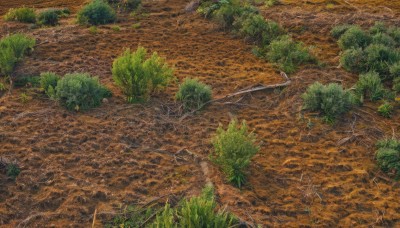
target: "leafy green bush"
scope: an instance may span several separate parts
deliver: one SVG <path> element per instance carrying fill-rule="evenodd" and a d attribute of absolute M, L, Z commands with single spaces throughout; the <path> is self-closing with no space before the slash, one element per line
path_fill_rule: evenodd
<path fill-rule="evenodd" d="M 40 83 L 41 87 L 50 98 L 55 98 L 56 96 L 55 88 L 56 88 L 58 82 L 61 78 L 60 76 L 54 73 L 50 72 L 45 72 L 47 73 L 41 73 L 40 78 Z"/>
<path fill-rule="evenodd" d="M 78 12 L 78 22 L 81 24 L 89 24 L 94 25 L 105 24 L 113 22 L 116 20 L 116 14 L 115 12 L 110 5 L 102 0 L 93 0 L 93 1 L 85 6 L 82 10 Z"/>
<path fill-rule="evenodd" d="M 331 31 L 331 36 L 335 38 L 335 39 L 339 39 L 345 32 L 351 28 L 356 28 L 358 27 L 354 25 L 344 24 L 343 25 L 339 25 L 334 27 Z"/>
<path fill-rule="evenodd" d="M 229 181 L 239 188 L 246 182 L 245 171 L 250 163 L 252 157 L 258 152 L 259 148 L 255 143 L 256 139 L 254 133 L 249 133 L 245 121 L 243 121 L 240 127 L 235 119 L 230 123 L 226 131 L 220 125 L 215 136 L 212 141 L 215 150 L 210 155 L 210 159 L 217 164 L 221 166 L 222 170 L 227 176 Z"/>
<path fill-rule="evenodd" d="M 6 172 L 7 176 L 13 178 L 11 179 L 16 179 L 16 178 L 20 173 L 21 170 L 20 169 L 18 165 L 12 163 L 7 165 L 7 170 Z"/>
<path fill-rule="evenodd" d="M 252 14 L 248 16 L 242 21 L 240 21 L 240 26 L 239 33 L 243 36 L 252 40 L 258 43 L 263 46 L 269 45 L 272 41 L 276 39 L 285 33 L 283 29 L 276 22 L 270 21 L 266 21 L 262 15 L 256 14 Z"/>
<path fill-rule="evenodd" d="M 344 50 L 351 49 L 351 48 L 355 49 L 360 48 L 364 48 L 368 46 L 371 42 L 372 39 L 369 34 L 368 34 L 360 28 L 358 27 L 351 27 L 339 38 L 338 43 L 340 48 Z"/>
<path fill-rule="evenodd" d="M 382 171 L 393 174 L 395 175 L 396 179 L 400 179 L 400 141 L 396 139 L 384 139 L 386 140 L 382 140 L 378 141 L 377 146 L 378 149 L 376 153 L 377 162 Z"/>
<path fill-rule="evenodd" d="M 385 102 L 385 103 L 378 107 L 378 113 L 382 116 L 388 118 L 390 118 L 393 110 L 393 106 L 389 103 Z"/>
<path fill-rule="evenodd" d="M 98 78 L 92 77 L 89 74 L 75 73 L 73 74 L 68 74 L 58 81 L 56 88 L 56 99 L 64 106 L 69 110 L 85 110 L 96 107 L 100 105 L 102 100 L 105 96 L 104 92 L 105 90 L 103 86 L 99 82 Z"/>
<path fill-rule="evenodd" d="M 155 51 L 150 58 L 146 59 L 147 51 L 144 47 L 139 47 L 135 52 L 131 53 L 130 49 L 128 49 L 119 57 L 114 61 L 112 69 L 113 78 L 115 82 L 122 90 L 122 91 L 127 97 L 128 102 L 144 100 L 148 99 L 150 93 L 157 89 L 165 88 L 173 77 L 173 70 L 166 64 L 165 59 L 159 57 Z"/>
<path fill-rule="evenodd" d="M 272 41 L 269 47 L 266 55 L 269 60 L 278 64 L 281 69 L 287 73 L 292 73 L 296 70 L 299 65 L 315 61 L 314 57 L 310 55 L 308 48 L 304 47 L 303 43 L 293 41 L 289 36 L 282 36 L 281 38 L 276 40 Z"/>
<path fill-rule="evenodd" d="M 14 68 L 18 61 L 22 59 L 23 55 L 34 47 L 36 43 L 35 39 L 26 36 L 22 34 L 16 34 L 10 35 L 5 37 L 0 40 L 0 69 L 1 73 L 5 75 L 9 75 L 13 72 Z"/>
<path fill-rule="evenodd" d="M 20 7 L 22 8 L 13 8 L 9 9 L 8 13 L 4 16 L 4 20 L 9 21 L 17 21 L 25 23 L 35 23 L 36 21 L 36 15 L 34 9 L 25 7 Z"/>
<path fill-rule="evenodd" d="M 360 75 L 360 77 L 358 81 L 355 86 L 355 90 L 357 95 L 360 99 L 363 102 L 364 98 L 368 98 L 372 101 L 375 101 L 383 98 L 387 92 L 384 88 L 384 87 L 379 76 L 380 75 L 375 72 L 371 72 L 364 74 Z"/>
<path fill-rule="evenodd" d="M 59 18 L 59 13 L 57 10 L 51 9 L 52 10 L 47 10 L 40 13 L 38 17 L 38 20 L 39 24 L 51 26 L 54 26 L 58 24 Z"/>
<path fill-rule="evenodd" d="M 197 109 L 201 108 L 208 102 L 212 99 L 212 92 L 211 87 L 198 81 L 197 79 L 193 79 L 187 78 L 179 87 L 179 89 L 176 95 L 177 100 L 182 102 L 185 110 Z"/>
<path fill-rule="evenodd" d="M 331 83 L 327 85 L 322 85 L 319 81 L 309 86 L 307 90 L 302 96 L 304 103 L 304 108 L 313 111 L 317 111 L 321 113 L 324 117 L 325 121 L 329 122 L 333 122 L 338 116 L 348 111 L 356 102 L 354 95 L 347 90 L 343 90 L 342 86 L 335 83 Z"/>

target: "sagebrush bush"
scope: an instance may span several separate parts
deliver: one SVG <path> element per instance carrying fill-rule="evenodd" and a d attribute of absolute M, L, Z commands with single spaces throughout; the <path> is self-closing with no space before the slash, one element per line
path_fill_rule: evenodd
<path fill-rule="evenodd" d="M 371 43 L 372 39 L 370 35 L 365 32 L 365 31 L 358 27 L 351 27 L 353 28 L 349 28 L 342 36 L 341 35 L 338 41 L 339 46 L 342 50 L 346 50 L 352 48 L 364 48 L 366 47 Z"/>
<path fill-rule="evenodd" d="M 400 61 L 400 53 L 393 49 L 380 44 L 372 44 L 365 49 L 366 60 L 366 64 L 367 68 L 366 71 L 375 71 L 380 74 L 381 78 L 386 78 L 390 75 L 389 66 L 390 66 Z"/>
<path fill-rule="evenodd" d="M 252 40 L 263 46 L 269 45 L 272 41 L 276 39 L 285 33 L 278 23 L 271 21 L 266 21 L 262 15 L 256 14 L 252 14 L 244 18 L 244 20 L 240 21 L 240 26 L 239 33 L 243 36 Z"/>
<path fill-rule="evenodd" d="M 50 72 L 40 73 L 40 85 L 41 87 L 50 98 L 55 98 L 56 95 L 55 90 L 56 87 L 58 82 L 61 78 L 60 76 L 54 73 Z"/>
<path fill-rule="evenodd" d="M 344 50 L 351 49 L 351 48 L 355 49 L 360 48 L 364 48 L 368 46 L 371 43 L 372 39 L 369 34 L 368 35 L 365 31 L 358 27 L 351 27 L 339 38 L 338 43 L 340 48 Z"/>
<path fill-rule="evenodd" d="M 364 51 L 360 48 L 356 49 L 351 49 L 345 50 L 342 54 L 340 58 L 340 62 L 343 68 L 351 72 L 359 73 L 364 72 L 366 72 L 366 67 L 367 69 L 366 62 L 366 57 Z"/>
<path fill-rule="evenodd" d="M 356 28 L 358 27 L 354 25 L 344 24 L 343 25 L 339 25 L 334 27 L 335 28 L 332 28 L 331 32 L 331 36 L 335 38 L 335 39 L 339 39 L 345 32 L 351 28 Z"/>
<path fill-rule="evenodd" d="M 266 57 L 271 61 L 278 64 L 278 65 L 284 72 L 289 73 L 293 73 L 297 69 L 299 65 L 306 63 L 314 62 L 315 58 L 310 54 L 309 49 L 305 47 L 302 43 L 293 41 L 289 36 L 283 36 L 278 39 L 271 42 L 267 52 Z"/>
<path fill-rule="evenodd" d="M 210 155 L 210 159 L 221 167 L 223 172 L 227 175 L 228 181 L 240 188 L 245 183 L 246 179 L 245 172 L 251 161 L 251 158 L 259 151 L 259 147 L 255 144 L 256 138 L 254 134 L 248 131 L 248 128 L 244 120 L 240 126 L 236 120 L 232 120 L 228 126 L 227 130 L 224 130 L 222 126 L 217 129 L 216 136 L 212 140 L 212 142 L 214 149 Z"/>
<path fill-rule="evenodd" d="M 387 33 L 387 29 L 388 30 L 384 22 L 381 22 L 377 21 L 371 28 L 370 26 L 369 33 L 373 35 L 381 33 L 382 34 Z"/>
<path fill-rule="evenodd" d="M 360 75 L 359 79 L 355 86 L 356 95 L 360 98 L 361 102 L 365 98 L 369 98 L 369 100 L 374 101 L 384 98 L 387 92 L 384 87 L 379 76 L 380 75 L 375 72 L 371 72 L 364 74 Z"/>
<path fill-rule="evenodd" d="M 95 25 L 111 23 L 115 21 L 116 19 L 116 14 L 114 10 L 109 4 L 102 0 L 93 0 L 93 1 L 85 6 L 84 6 L 82 10 L 78 12 L 78 16 L 77 16 L 79 24 L 88 24 Z"/>
<path fill-rule="evenodd" d="M 232 27 L 236 17 L 239 17 L 243 12 L 243 8 L 241 2 L 238 0 L 230 0 L 228 1 L 224 1 L 220 2 L 220 6 L 215 10 L 213 11 L 212 16 L 222 27 L 228 28 Z"/>
<path fill-rule="evenodd" d="M 333 122 L 338 116 L 349 111 L 352 106 L 357 102 L 353 94 L 349 91 L 343 89 L 341 85 L 335 83 L 331 83 L 327 85 L 323 85 L 317 82 L 308 87 L 307 91 L 301 96 L 304 102 L 303 107 L 311 111 L 316 111 L 321 113 L 324 117 L 325 121 L 329 122 Z"/>
<path fill-rule="evenodd" d="M 16 34 L 10 35 L 5 37 L 0 40 L 0 72 L 5 75 L 10 75 L 13 71 L 15 66 L 22 58 L 28 51 L 32 50 L 36 43 L 35 39 L 34 39 L 22 34 Z"/>
<path fill-rule="evenodd" d="M 390 118 L 392 114 L 393 110 L 393 106 L 389 103 L 385 102 L 385 103 L 379 106 L 378 109 L 378 113 L 382 116 L 388 118 Z"/>
<path fill-rule="evenodd" d="M 212 91 L 211 87 L 205 84 L 200 82 L 196 79 L 194 79 L 186 78 L 184 82 L 179 86 L 179 89 L 176 95 L 177 100 L 182 102 L 185 110 L 189 110 L 202 108 L 204 105 L 212 99 Z"/>
<path fill-rule="evenodd" d="M 167 65 L 166 61 L 155 52 L 150 56 L 152 57 L 146 59 L 147 51 L 144 47 L 140 47 L 133 53 L 128 49 L 119 57 L 114 60 L 112 70 L 113 78 L 117 86 L 119 86 L 127 97 L 128 102 L 134 102 L 148 99 L 150 93 L 155 90 L 163 88 L 168 85 L 173 78 L 173 70 Z"/>
<path fill-rule="evenodd" d="M 388 35 L 392 37 L 392 38 L 396 43 L 397 48 L 399 45 L 400 47 L 400 28 L 398 27 L 396 27 L 392 26 L 394 27 L 389 27 L 388 31 L 387 32 Z"/>
<path fill-rule="evenodd" d="M 35 23 L 36 21 L 36 15 L 34 9 L 25 7 L 20 7 L 22 8 L 11 8 L 4 17 L 4 20 L 9 21 L 17 21 L 25 23 Z"/>
<path fill-rule="evenodd" d="M 395 78 L 396 78 L 400 77 L 400 62 L 396 62 L 398 63 L 395 63 L 389 67 L 390 77 Z"/>
<path fill-rule="evenodd" d="M 96 107 L 100 105 L 102 100 L 105 96 L 105 90 L 96 77 L 92 77 L 88 74 L 82 73 L 76 73 L 72 74 L 68 74 L 58 81 L 55 91 L 56 97 L 60 104 L 65 107 L 69 110 L 85 110 Z"/>
<path fill-rule="evenodd" d="M 377 162 L 382 171 L 389 173 L 394 175 L 396 179 L 400 179 L 400 141 L 396 139 L 385 139 L 377 142 L 377 145 L 376 145 L 378 149 L 376 153 Z"/>
<path fill-rule="evenodd" d="M 59 11 L 52 9 L 48 10 L 47 10 L 40 13 L 38 17 L 38 23 L 42 25 L 54 26 L 58 24 L 59 18 Z"/>
<path fill-rule="evenodd" d="M 380 44 L 389 47 L 393 48 L 397 45 L 394 39 L 388 35 L 383 33 L 378 33 L 373 36 L 372 37 L 372 43 L 375 44 Z"/>

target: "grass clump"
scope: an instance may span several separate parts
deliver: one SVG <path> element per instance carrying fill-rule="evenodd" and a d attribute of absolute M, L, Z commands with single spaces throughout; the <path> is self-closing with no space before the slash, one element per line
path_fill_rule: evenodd
<path fill-rule="evenodd" d="M 40 73 L 40 85 L 41 87 L 50 98 L 55 98 L 56 96 L 55 89 L 58 83 L 58 82 L 61 78 L 60 76 L 54 73 L 50 72 Z"/>
<path fill-rule="evenodd" d="M 106 97 L 106 89 L 101 85 L 97 77 L 92 77 L 88 74 L 84 73 L 75 73 L 73 74 L 68 74 L 58 81 L 55 90 L 55 96 L 62 106 L 66 107 L 69 110 L 74 110 L 76 111 L 85 110 L 96 107 L 100 105 L 103 98 Z M 50 76 L 54 79 L 56 77 Z"/>
<path fill-rule="evenodd" d="M 397 180 L 400 179 L 400 141 L 396 139 L 385 139 L 377 142 L 377 148 L 376 155 L 377 163 L 381 170 L 394 176 Z"/>
<path fill-rule="evenodd" d="M 315 61 L 314 57 L 310 55 L 309 49 L 305 47 L 302 43 L 293 41 L 289 36 L 284 36 L 279 39 L 272 41 L 268 49 L 266 56 L 270 61 L 277 63 L 280 68 L 287 73 L 292 73 L 297 70 L 298 65 Z"/>
<path fill-rule="evenodd" d="M 334 27 L 331 31 L 330 35 L 336 39 L 339 39 L 345 32 L 351 28 L 356 28 L 358 27 L 354 25 L 344 24 L 343 25 L 339 25 Z"/>
<path fill-rule="evenodd" d="M 21 171 L 19 166 L 17 164 L 11 163 L 7 165 L 6 170 L 6 175 L 14 180 L 15 180 L 18 175 L 19 175 Z"/>
<path fill-rule="evenodd" d="M 303 108 L 311 111 L 315 111 L 319 112 L 324 116 L 324 120 L 329 123 L 333 123 L 336 118 L 340 115 L 347 112 L 356 102 L 354 95 L 347 90 L 344 90 L 341 85 L 335 83 L 331 83 L 327 85 L 322 85 L 319 81 L 309 86 L 307 90 L 302 96 L 304 103 Z"/>
<path fill-rule="evenodd" d="M 51 9 L 49 10 L 43 11 L 43 12 L 39 14 L 38 19 L 38 23 L 42 25 L 51 26 L 56 26 L 59 22 L 60 12 L 59 10 Z"/>
<path fill-rule="evenodd" d="M 375 101 L 384 98 L 387 92 L 384 87 L 379 76 L 380 75 L 375 72 L 371 72 L 364 74 L 360 75 L 359 79 L 355 86 L 355 90 L 357 95 L 360 99 L 361 102 L 363 102 L 364 98 L 369 98 L 370 101 Z"/>
<path fill-rule="evenodd" d="M 396 63 L 391 66 L 390 66 L 389 70 L 390 74 L 390 77 L 395 79 L 400 77 L 400 62 L 398 62 Z"/>
<path fill-rule="evenodd" d="M 195 110 L 201 108 L 208 102 L 212 99 L 212 92 L 211 87 L 198 81 L 197 79 L 193 79 L 187 78 L 179 87 L 179 89 L 176 95 L 177 100 L 182 102 L 185 110 Z"/>
<path fill-rule="evenodd" d="M 128 102 L 133 102 L 147 100 L 152 92 L 156 90 L 161 89 L 168 85 L 173 78 L 173 70 L 166 64 L 165 59 L 161 58 L 155 51 L 149 58 L 146 58 L 147 50 L 141 46 L 133 53 L 128 49 L 119 57 L 114 61 L 112 69 L 113 78 L 117 86 L 121 88 L 123 93 L 126 95 Z"/>
<path fill-rule="evenodd" d="M 86 24 L 97 25 L 111 23 L 115 21 L 116 19 L 116 14 L 112 7 L 107 3 L 102 0 L 93 0 L 93 1 L 85 6 L 82 10 L 78 12 L 78 23 L 82 24 Z"/>
<path fill-rule="evenodd" d="M 393 110 L 393 106 L 390 103 L 386 102 L 385 103 L 378 107 L 378 113 L 382 116 L 388 118 L 390 118 L 392 114 Z"/>
<path fill-rule="evenodd" d="M 232 120 L 228 126 L 227 130 L 224 130 L 222 126 L 217 129 L 216 136 L 211 140 L 214 147 L 214 151 L 210 155 L 211 160 L 220 166 L 221 166 L 222 170 L 227 176 L 229 182 L 240 188 L 245 183 L 246 179 L 245 172 L 250 163 L 252 157 L 259 151 L 259 147 L 255 145 L 256 139 L 254 133 L 248 132 L 248 128 L 244 120 L 240 126 L 236 120 Z"/>
<path fill-rule="evenodd" d="M 26 7 L 23 7 L 19 8 L 11 8 L 4 17 L 4 20 L 9 21 L 17 21 L 25 23 L 35 23 L 36 21 L 36 15 L 34 9 Z"/>
<path fill-rule="evenodd" d="M 367 47 L 371 42 L 372 39 L 369 34 L 368 34 L 360 28 L 358 27 L 351 27 L 342 35 L 340 37 L 338 41 L 339 47 L 344 50 L 350 49 L 363 48 Z"/>
<path fill-rule="evenodd" d="M 7 36 L 0 40 L 0 71 L 3 75 L 10 76 L 14 69 L 16 65 L 28 51 L 32 50 L 36 43 L 35 39 L 34 39 L 22 34 L 15 34 Z"/>
<path fill-rule="evenodd" d="M 396 78 L 393 80 L 393 89 L 398 95 L 400 92 L 400 77 Z"/>

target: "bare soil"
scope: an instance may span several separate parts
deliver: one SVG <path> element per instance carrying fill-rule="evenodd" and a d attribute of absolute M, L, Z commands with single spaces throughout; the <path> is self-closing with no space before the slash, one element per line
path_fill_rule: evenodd
<path fill-rule="evenodd" d="M 59 27 L 34 29 L 30 25 L 0 21 L 0 36 L 13 32 L 26 32 L 37 39 L 37 48 L 16 68 L 15 77 L 37 75 L 41 72 L 52 71 L 62 74 L 73 72 L 88 72 L 99 77 L 102 83 L 113 91 L 114 96 L 100 107 L 83 113 L 70 112 L 28 87 L 15 89 L 12 94 L 0 97 L 0 157 L 17 162 L 23 170 L 15 181 L 8 179 L 2 169 L 0 173 L 0 226 L 55 227 L 87 227 L 92 224 L 93 214 L 97 210 L 96 227 L 100 227 L 124 205 L 142 204 L 157 199 L 164 201 L 169 197 L 191 196 L 197 194 L 208 179 L 215 184 L 219 205 L 224 206 L 244 220 L 269 226 L 288 227 L 332 227 L 371 226 L 394 227 L 400 226 L 399 184 L 377 169 L 374 158 L 374 144 L 377 139 L 397 133 L 400 127 L 398 109 L 392 119 L 386 119 L 376 114 L 377 103 L 366 104 L 339 119 L 335 125 L 324 124 L 315 114 L 302 112 L 300 96 L 308 85 L 316 81 L 341 83 L 348 88 L 357 80 L 357 75 L 351 74 L 338 67 L 339 48 L 329 34 L 331 27 L 341 23 L 356 23 L 367 27 L 377 20 L 382 20 L 390 24 L 399 24 L 400 3 L 378 0 L 372 1 L 350 0 L 286 1 L 282 4 L 262 11 L 266 18 L 273 19 L 285 26 L 297 39 L 315 47 L 314 52 L 326 66 L 305 66 L 290 77 L 294 83 L 282 90 L 258 92 L 212 104 L 199 113 L 183 119 L 174 98 L 177 82 L 144 104 L 126 104 L 122 95 L 113 83 L 110 69 L 114 58 L 126 48 L 134 49 L 141 45 L 167 58 L 169 64 L 174 65 L 176 78 L 181 81 L 186 77 L 196 77 L 213 87 L 214 96 L 218 98 L 253 85 L 278 83 L 284 81 L 272 65 L 251 54 L 252 46 L 221 29 L 214 23 L 194 13 L 185 13 L 184 8 L 188 0 L 164 0 L 160 1 L 144 1 L 145 16 L 130 16 L 125 13 L 120 13 L 120 33 L 111 29 L 112 25 L 99 26 L 98 34 L 90 34 L 88 28 L 74 24 L 74 15 L 62 21 Z M 248 174 L 249 183 L 241 190 L 229 185 L 218 168 L 207 160 L 211 147 L 210 140 L 219 124 L 226 124 L 234 117 L 245 120 L 258 136 L 261 150 L 254 158 Z M 83 5 L 83 0 L 69 1 L 18 0 L 0 2 L 0 13 L 5 13 L 10 8 L 24 5 L 39 8 L 67 6 L 75 12 Z M 24 104 L 21 100 L 21 93 L 25 93 L 32 98 Z M 208 165 L 208 172 L 204 172 L 204 164 Z M 140 22 L 139 29 L 131 26 Z"/>

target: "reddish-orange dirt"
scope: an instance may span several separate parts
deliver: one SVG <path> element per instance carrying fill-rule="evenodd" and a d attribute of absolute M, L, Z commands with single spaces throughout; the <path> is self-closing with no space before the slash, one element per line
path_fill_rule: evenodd
<path fill-rule="evenodd" d="M 4 172 L 0 172 L 0 226 L 9 227 L 21 226 L 32 227 L 91 227 L 94 211 L 97 210 L 96 228 L 104 225 L 111 214 L 126 205 L 141 204 L 165 195 L 197 195 L 208 178 L 215 184 L 218 202 L 244 220 L 268 226 L 289 227 L 334 227 L 371 226 L 394 227 L 400 226 L 399 183 L 379 171 L 374 162 L 374 144 L 376 140 L 397 133 L 400 127 L 398 113 L 391 120 L 376 115 L 377 104 L 367 104 L 342 117 L 333 126 L 323 123 L 317 116 L 301 111 L 301 95 L 308 85 L 315 81 L 340 83 L 350 88 L 358 77 L 337 67 L 340 50 L 328 32 L 334 25 L 346 22 L 368 26 L 378 19 L 393 24 L 398 22 L 399 4 L 387 4 L 377 7 L 378 1 L 291 1 L 261 11 L 266 18 L 274 19 L 287 28 L 295 38 L 315 47 L 314 52 L 326 66 L 305 66 L 291 76 L 292 84 L 283 90 L 257 92 L 210 105 L 199 113 L 180 120 L 174 101 L 177 83 L 155 96 L 146 104 L 126 104 L 122 95 L 113 82 L 110 69 L 114 58 L 126 48 L 134 49 L 141 45 L 167 58 L 168 63 L 174 66 L 177 79 L 181 81 L 186 77 L 196 77 L 213 87 L 214 97 L 221 97 L 240 89 L 259 84 L 268 85 L 284 81 L 272 65 L 254 56 L 251 52 L 252 47 L 199 15 L 185 12 L 186 0 L 144 1 L 145 16 L 119 15 L 121 32 L 113 31 L 112 25 L 100 26 L 98 34 L 91 34 L 86 27 L 74 25 L 74 15 L 64 19 L 59 27 L 34 29 L 30 25 L 1 21 L 0 37 L 11 32 L 24 32 L 36 38 L 38 46 L 16 69 L 15 76 L 36 76 L 41 72 L 52 71 L 62 74 L 73 72 L 87 72 L 100 78 L 101 82 L 113 91 L 114 96 L 100 107 L 83 113 L 70 112 L 30 88 L 18 88 L 0 98 L 0 157 L 17 162 L 23 170 L 15 181 L 8 179 Z M 245 120 L 258 136 L 261 150 L 254 158 L 248 173 L 249 183 L 240 190 L 228 184 L 217 167 L 208 161 L 208 155 L 212 148 L 210 141 L 219 123 L 226 125 L 232 117 Z M 24 5 L 38 8 L 66 6 L 78 10 L 84 1 L 18 1 L 0 2 L 0 12 L 5 13 L 9 7 Z M 205 161 L 210 169 L 208 174 L 201 168 L 200 161 Z M 22 92 L 32 97 L 27 103 L 21 102 Z M 140 22 L 140 27 L 131 26 Z"/>

